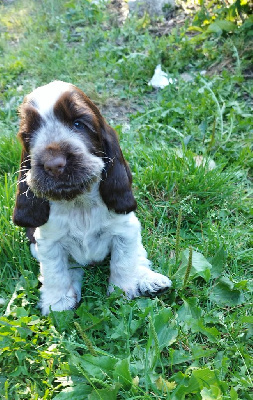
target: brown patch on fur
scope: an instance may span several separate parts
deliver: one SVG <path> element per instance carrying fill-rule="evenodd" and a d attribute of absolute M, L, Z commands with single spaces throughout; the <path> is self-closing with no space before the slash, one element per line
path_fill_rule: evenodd
<path fill-rule="evenodd" d="M 28 186 L 26 180 L 26 174 L 31 168 L 30 160 L 30 156 L 23 149 L 21 159 L 20 171 L 18 179 L 18 186 L 16 196 L 16 201 L 14 210 L 13 215 L 13 220 L 14 224 L 24 227 L 35 228 L 40 226 L 46 223 L 49 217 L 49 202 L 46 200 L 38 198 L 34 194 Z"/>
<path fill-rule="evenodd" d="M 102 175 L 102 180 L 100 184 L 100 194 L 107 207 L 119 213 L 128 213 L 135 210 L 137 205 L 132 192 L 132 176 L 129 167 L 124 158 L 121 150 L 116 132 L 105 121 L 96 105 L 79 89 L 75 87 L 73 91 L 64 93 L 57 102 L 54 108 L 54 112 L 57 118 L 65 123 L 73 129 L 73 124 L 75 120 L 81 121 L 88 129 L 93 148 L 92 152 L 96 155 L 102 158 L 105 164 L 105 168 Z"/>
<path fill-rule="evenodd" d="M 42 126 L 43 122 L 42 118 L 39 113 L 31 104 L 32 103 L 27 103 L 25 99 L 24 103 L 22 105 L 19 110 L 20 116 L 21 117 L 20 124 L 20 128 L 18 133 L 18 137 L 21 141 L 23 145 L 27 152 L 29 152 L 30 143 L 31 135 L 35 132 Z"/>
<path fill-rule="evenodd" d="M 35 244 L 36 242 L 34 235 L 35 231 L 35 228 L 26 228 L 26 235 L 30 242 L 31 243 Z"/>
<path fill-rule="evenodd" d="M 87 127 L 87 131 L 82 133 L 87 135 L 92 145 L 94 151 L 101 151 L 100 131 L 101 123 L 103 119 L 95 105 L 89 100 L 87 96 L 82 93 L 79 89 L 76 89 L 71 92 L 66 92 L 59 98 L 54 107 L 54 113 L 57 119 L 68 126 L 75 131 L 74 122 L 77 120 L 83 123 Z"/>
<path fill-rule="evenodd" d="M 102 132 L 103 140 L 104 152 L 106 156 L 107 165 L 102 174 L 102 179 L 100 185 L 100 193 L 104 201 L 108 208 L 113 210 L 117 213 L 128 213 L 136 210 L 137 204 L 132 192 L 132 175 L 129 167 L 123 156 L 118 140 L 116 132 L 106 123 Z"/>

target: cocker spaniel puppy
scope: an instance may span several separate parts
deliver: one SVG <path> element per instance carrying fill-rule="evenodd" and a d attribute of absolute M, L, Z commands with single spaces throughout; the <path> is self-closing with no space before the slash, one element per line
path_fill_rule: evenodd
<path fill-rule="evenodd" d="M 165 290 L 171 286 L 171 282 L 167 277 L 150 270 L 150 261 L 142 244 L 140 223 L 135 215 L 136 203 L 131 189 L 132 179 L 130 169 L 122 154 L 115 131 L 108 125 L 93 102 L 79 89 L 71 84 L 59 81 L 55 81 L 36 89 L 24 99 L 20 109 L 21 121 L 18 136 L 23 145 L 22 156 L 16 201 L 13 217 L 14 224 L 27 228 L 28 235 L 31 240 L 31 252 L 40 261 L 42 287 L 40 306 L 44 315 L 48 314 L 51 309 L 57 311 L 67 310 L 76 307 L 81 298 L 82 266 L 101 261 L 109 254 L 111 255 L 108 294 L 117 286 L 123 290 L 129 299 L 143 295 L 154 295 Z"/>

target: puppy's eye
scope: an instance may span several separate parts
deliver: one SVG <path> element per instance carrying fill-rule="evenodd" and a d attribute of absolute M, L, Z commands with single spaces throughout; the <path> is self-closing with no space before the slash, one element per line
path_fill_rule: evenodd
<path fill-rule="evenodd" d="M 83 130 L 85 129 L 85 125 L 82 121 L 78 120 L 75 120 L 73 124 L 74 127 L 78 130 Z"/>

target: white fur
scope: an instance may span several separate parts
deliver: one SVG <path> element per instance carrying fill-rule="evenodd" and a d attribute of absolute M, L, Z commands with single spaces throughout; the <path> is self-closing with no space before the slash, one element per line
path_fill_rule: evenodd
<path fill-rule="evenodd" d="M 70 89 L 72 85 L 68 83 L 61 81 L 54 81 L 46 85 L 36 88 L 32 93 L 27 96 L 27 101 L 32 100 L 36 102 L 35 108 L 39 110 L 41 115 L 45 115 L 52 111 L 53 107 L 56 102 L 64 92 Z"/>
<path fill-rule="evenodd" d="M 83 269 L 79 266 L 84 266 L 94 262 L 101 262 L 107 255 L 111 254 L 108 294 L 117 286 L 123 290 L 128 298 L 133 298 L 140 295 L 154 294 L 171 286 L 171 281 L 166 277 L 151 270 L 149 261 L 145 250 L 142 244 L 140 223 L 134 213 L 124 214 L 117 214 L 113 211 L 109 211 L 102 199 L 99 192 L 99 182 L 104 164 L 101 158 L 90 153 L 84 141 L 74 132 L 53 118 L 53 104 L 70 85 L 63 82 L 54 82 L 34 91 L 31 98 L 36 103 L 36 107 L 43 118 L 45 123 L 36 134 L 31 144 L 31 162 L 33 162 L 33 156 L 52 141 L 67 141 L 79 148 L 89 162 L 94 173 L 98 179 L 92 186 L 90 190 L 70 201 L 50 201 L 50 215 L 47 223 L 35 230 L 36 245 L 31 247 L 32 254 L 39 260 L 41 271 L 41 299 L 40 306 L 44 315 L 48 314 L 51 310 L 60 311 L 74 308 L 81 298 L 81 283 L 83 275 Z M 77 264 L 70 262 L 71 257 Z"/>
<path fill-rule="evenodd" d="M 95 262 L 101 262 L 111 251 L 111 260 L 110 267 L 111 273 L 109 281 L 109 294 L 116 285 L 125 291 L 127 298 L 133 298 L 142 294 L 149 294 L 171 286 L 171 282 L 167 277 L 150 270 L 150 264 L 141 241 L 140 224 L 134 213 L 120 215 L 108 210 L 100 198 L 98 190 L 98 184 L 94 184 L 91 192 L 80 196 L 72 201 L 50 202 L 50 216 L 47 223 L 35 231 L 36 244 L 33 254 L 40 260 L 41 270 L 41 306 L 43 314 L 47 314 L 51 309 L 58 311 L 73 308 L 81 297 L 81 283 L 83 272 L 81 268 L 73 267 L 68 261 L 69 254 L 79 265 L 85 265 Z"/>

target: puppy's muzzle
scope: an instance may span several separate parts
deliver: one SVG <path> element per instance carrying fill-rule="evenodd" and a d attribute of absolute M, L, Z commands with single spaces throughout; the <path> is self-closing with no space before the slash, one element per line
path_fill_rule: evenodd
<path fill-rule="evenodd" d="M 44 169 L 46 173 L 52 177 L 58 177 L 64 173 L 64 171 L 67 161 L 65 156 L 63 155 L 58 155 L 56 156 L 48 157 L 46 161 L 44 163 Z"/>

